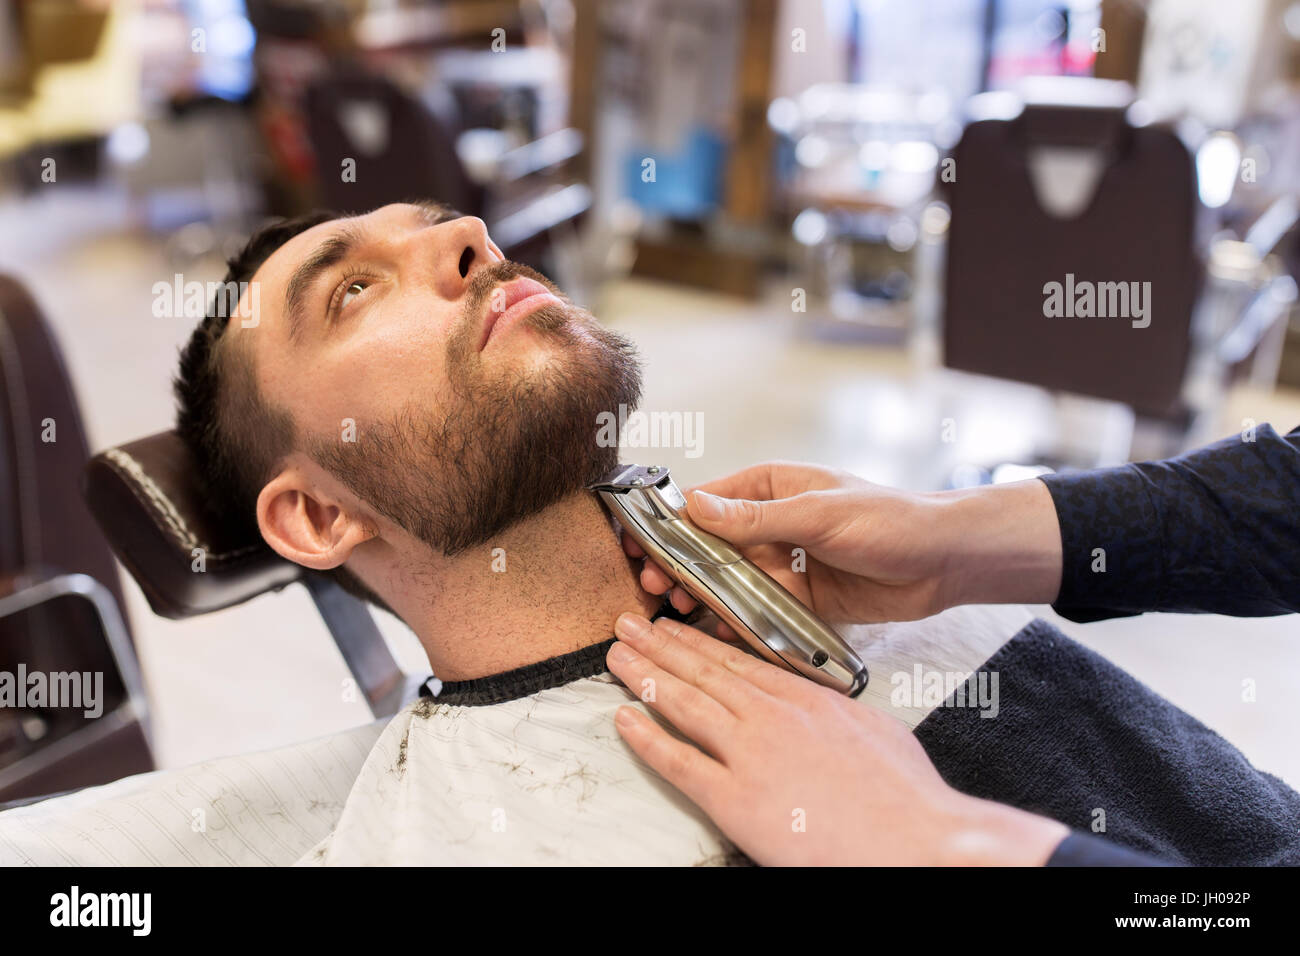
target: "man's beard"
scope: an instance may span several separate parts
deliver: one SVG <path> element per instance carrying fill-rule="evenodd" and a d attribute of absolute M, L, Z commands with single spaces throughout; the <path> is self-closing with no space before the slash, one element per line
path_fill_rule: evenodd
<path fill-rule="evenodd" d="M 602 326 L 534 270 L 517 263 L 503 262 L 483 270 L 471 282 L 465 311 L 446 344 L 446 366 L 453 399 L 447 408 L 412 402 L 390 421 L 358 424 L 355 443 L 311 437 L 308 446 L 310 455 L 377 511 L 438 552 L 451 556 L 489 541 L 508 528 L 602 478 L 618 463 L 618 447 L 598 443 L 599 413 L 635 408 L 640 399 L 641 373 L 633 342 Z M 520 319 L 553 345 L 549 364 L 512 379 L 508 369 L 491 378 L 479 359 L 480 317 L 494 287 L 519 275 L 541 281 L 562 300 L 538 308 Z"/>

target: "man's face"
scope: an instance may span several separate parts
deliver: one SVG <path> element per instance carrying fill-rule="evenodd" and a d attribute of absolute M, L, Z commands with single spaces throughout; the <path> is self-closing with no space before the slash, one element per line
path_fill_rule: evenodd
<path fill-rule="evenodd" d="M 438 551 L 451 554 L 491 539 L 495 534 L 599 478 L 617 462 L 617 448 L 597 446 L 597 413 L 639 400 L 640 372 L 630 341 L 602 327 L 539 273 L 505 259 L 478 218 L 464 217 L 444 221 L 428 207 L 389 205 L 363 216 L 323 223 L 297 235 L 274 252 L 256 272 L 259 308 L 255 326 L 232 321 L 229 329 L 249 350 L 263 398 L 292 412 L 300 449 L 333 474 L 362 501 Z"/>

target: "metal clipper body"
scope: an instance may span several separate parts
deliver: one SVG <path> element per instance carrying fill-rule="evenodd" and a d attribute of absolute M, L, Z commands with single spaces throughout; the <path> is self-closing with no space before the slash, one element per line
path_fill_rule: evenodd
<path fill-rule="evenodd" d="M 602 481 L 590 485 L 628 533 L 685 590 L 711 610 L 765 659 L 853 697 L 865 687 L 869 676 L 865 665 L 843 639 L 786 589 L 724 540 L 695 526 L 686 515 L 686 501 L 665 467 L 620 464 Z"/>

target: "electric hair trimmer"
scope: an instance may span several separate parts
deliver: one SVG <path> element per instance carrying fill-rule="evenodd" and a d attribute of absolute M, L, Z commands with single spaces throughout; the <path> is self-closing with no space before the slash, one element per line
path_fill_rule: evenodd
<path fill-rule="evenodd" d="M 603 480 L 590 486 L 646 554 L 697 600 L 713 612 L 765 659 L 853 697 L 867 685 L 868 673 L 864 664 L 842 639 L 784 587 L 722 539 L 695 526 L 686 514 L 686 499 L 670 477 L 668 467 L 620 464 Z"/>

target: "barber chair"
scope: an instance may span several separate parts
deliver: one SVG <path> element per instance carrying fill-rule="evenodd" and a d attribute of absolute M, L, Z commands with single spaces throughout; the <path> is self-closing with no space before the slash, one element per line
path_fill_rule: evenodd
<path fill-rule="evenodd" d="M 376 717 L 390 716 L 415 696 L 423 679 L 405 674 L 393 657 L 365 603 L 346 592 L 330 578 L 282 559 L 258 537 L 243 539 L 232 534 L 229 525 L 209 509 L 198 484 L 192 455 L 178 434 L 169 430 L 100 452 L 85 466 L 84 496 L 114 552 L 136 580 L 154 612 L 167 619 L 183 619 L 237 605 L 262 594 L 299 583 L 308 589 L 360 690 Z"/>
<path fill-rule="evenodd" d="M 23 673 L 102 674 L 98 716 L 86 716 L 86 707 L 51 706 L 60 702 L 16 696 L 11 706 L 0 706 L 0 805 L 33 796 L 99 784 L 154 768 L 149 742 L 146 700 L 131 637 L 119 611 L 122 597 L 115 564 L 79 493 L 79 477 L 89 453 L 80 414 L 58 346 L 34 300 L 17 281 L 0 275 L 0 669 L 18 684 Z"/>
<path fill-rule="evenodd" d="M 307 129 L 317 161 L 321 200 L 329 207 L 350 211 L 366 210 L 388 203 L 428 198 L 484 220 L 495 242 L 507 257 L 545 271 L 552 232 L 575 223 L 591 206 L 592 191 L 584 184 L 556 181 L 556 172 L 582 150 L 582 135 L 575 129 L 562 129 L 504 153 L 483 178 L 472 177 L 457 154 L 455 125 L 385 77 L 351 68 L 339 68 L 315 81 L 306 94 Z M 356 161 L 355 181 L 342 181 L 341 164 L 346 158 Z M 561 285 L 572 289 L 574 278 L 556 274 Z"/>
<path fill-rule="evenodd" d="M 1279 204 L 1242 243 L 1215 245 L 1208 255 L 1196 245 L 1200 208 L 1195 164 L 1186 146 L 1171 129 L 1130 123 L 1131 89 L 1112 81 L 1072 79 L 1030 92 L 1011 110 L 969 123 L 955 149 L 956 179 L 947 189 L 952 218 L 948 229 L 943 330 L 944 362 L 948 367 L 1041 386 L 1054 392 L 1109 400 L 1130 411 L 1120 444 L 1092 461 L 1073 461 L 1048 451 L 1040 459 L 1052 466 L 1114 464 L 1127 459 L 1136 432 L 1154 443 L 1144 454 L 1167 455 L 1205 437 L 1230 372 L 1278 330 L 1296 296 L 1291 277 L 1267 266 L 1271 253 L 1294 235 L 1295 204 Z M 1067 274 L 1089 282 L 1150 282 L 1150 326 L 1134 329 L 1127 318 L 1045 317 L 1044 283 L 1065 283 Z M 1050 172 L 1089 170 L 1094 178 L 1071 209 L 1046 207 L 1044 201 Z M 1209 282 L 1201 260 L 1210 259 Z"/>

